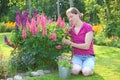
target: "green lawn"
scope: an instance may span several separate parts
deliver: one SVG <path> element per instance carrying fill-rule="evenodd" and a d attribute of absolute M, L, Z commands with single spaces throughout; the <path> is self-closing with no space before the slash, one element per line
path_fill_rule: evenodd
<path fill-rule="evenodd" d="M 10 54 L 10 52 L 12 49 L 12 48 L 5 44 L 4 39 L 4 35 L 7 35 L 8 38 L 10 38 L 10 33 L 0 33 L 0 54 L 3 54 L 5 58 L 8 58 Z"/>
<path fill-rule="evenodd" d="M 60 79 L 59 76 L 58 71 L 54 71 L 50 74 L 48 74 L 44 76 L 35 77 L 26 79 L 27 80 L 120 80 L 120 50 L 119 48 L 109 47 L 103 46 L 99 46 L 95 45 L 95 49 L 96 59 L 95 71 L 93 75 L 92 76 L 84 77 L 84 76 L 80 74 L 79 76 L 73 76 L 72 74 L 71 78 L 67 79 Z M 10 38 L 10 34 L 8 33 L 1 33 L 0 36 L 0 53 L 4 54 L 5 57 L 8 57 L 12 48 L 8 47 L 5 43 L 4 44 L 3 37 L 5 34 L 9 36 Z"/>
<path fill-rule="evenodd" d="M 60 79 L 57 71 L 52 73 L 53 74 L 49 74 L 44 76 L 36 77 L 28 79 L 26 80 L 120 80 L 120 57 L 119 59 L 120 55 L 120 49 L 112 47 L 100 46 L 95 45 L 96 60 L 95 71 L 93 75 L 92 76 L 84 77 L 84 76 L 80 74 L 79 76 L 73 76 L 72 74 L 71 78 L 67 79 Z"/>

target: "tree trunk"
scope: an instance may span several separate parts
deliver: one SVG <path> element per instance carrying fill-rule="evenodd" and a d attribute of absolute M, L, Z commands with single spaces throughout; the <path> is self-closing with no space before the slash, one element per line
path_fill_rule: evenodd
<path fill-rule="evenodd" d="M 31 16 L 31 0 L 28 0 L 29 12 L 30 18 Z"/>
<path fill-rule="evenodd" d="M 69 0 L 70 6 L 71 7 L 75 6 L 73 4 L 73 0 Z"/>
<path fill-rule="evenodd" d="M 57 13 L 59 17 L 60 15 L 60 7 L 59 0 L 57 0 Z"/>

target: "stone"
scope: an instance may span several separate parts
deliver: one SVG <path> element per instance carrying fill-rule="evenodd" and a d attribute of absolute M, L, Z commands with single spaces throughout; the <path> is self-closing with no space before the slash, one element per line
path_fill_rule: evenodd
<path fill-rule="evenodd" d="M 44 75 L 44 71 L 42 70 L 37 70 L 37 72 L 40 76 Z"/>
<path fill-rule="evenodd" d="M 37 72 L 31 72 L 31 75 L 34 76 L 39 76 L 39 73 Z"/>
<path fill-rule="evenodd" d="M 12 78 L 7 78 L 7 80 L 15 80 Z"/>
<path fill-rule="evenodd" d="M 51 73 L 51 71 L 49 70 L 44 70 L 44 73 L 47 74 Z"/>
<path fill-rule="evenodd" d="M 14 80 L 22 80 L 22 76 L 18 75 L 16 75 L 15 77 L 14 75 Z"/>

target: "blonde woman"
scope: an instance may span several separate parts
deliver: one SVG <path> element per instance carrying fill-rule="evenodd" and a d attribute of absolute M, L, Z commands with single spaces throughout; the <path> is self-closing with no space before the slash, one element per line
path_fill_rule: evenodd
<path fill-rule="evenodd" d="M 72 71 L 71 69 L 72 74 L 77 75 L 78 75 L 81 71 L 83 75 L 86 76 L 92 75 L 94 70 L 95 58 L 93 46 L 93 31 L 92 26 L 88 23 L 85 22 L 81 20 L 82 16 L 82 15 L 77 8 L 73 7 L 69 8 L 66 12 L 66 16 L 67 14 L 68 20 L 72 23 L 72 27 L 70 32 L 71 36 L 71 41 L 67 39 L 64 37 L 62 40 L 63 43 L 69 45 L 71 45 L 73 49 L 72 65 Z"/>

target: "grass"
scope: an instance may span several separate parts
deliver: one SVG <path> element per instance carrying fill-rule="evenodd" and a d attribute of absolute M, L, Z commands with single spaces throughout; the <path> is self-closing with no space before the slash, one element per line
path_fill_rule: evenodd
<path fill-rule="evenodd" d="M 60 79 L 59 76 L 58 71 L 54 71 L 50 74 L 46 74 L 45 76 L 34 77 L 25 79 L 26 80 L 120 80 L 120 57 L 119 59 L 120 53 L 120 49 L 118 48 L 103 46 L 99 46 L 95 45 L 96 62 L 95 66 L 95 70 L 93 75 L 91 76 L 85 77 L 81 74 L 77 76 L 73 76 L 72 74 L 71 78 L 67 79 Z M 5 54 L 3 55 L 7 58 L 10 54 L 10 52 L 12 48 L 9 47 L 4 43 L 3 36 L 6 35 L 9 37 L 10 37 L 10 33 L 1 33 L 0 36 L 0 53 Z"/>
<path fill-rule="evenodd" d="M 0 33 L 0 54 L 3 54 L 5 59 L 8 59 L 10 55 L 10 50 L 11 52 L 12 48 L 5 44 L 4 39 L 4 37 L 6 34 L 9 39 L 10 37 L 10 33 Z"/>
<path fill-rule="evenodd" d="M 79 76 L 73 76 L 72 74 L 71 78 L 67 79 L 60 79 L 59 76 L 58 71 L 54 72 L 51 74 L 50 74 L 43 76 L 37 77 L 26 79 L 27 80 L 120 80 L 120 57 L 119 59 L 120 53 L 120 49 L 118 48 L 103 46 L 99 46 L 95 45 L 95 46 L 96 62 L 94 74 L 92 76 L 84 77 L 84 76 L 80 74 Z"/>

